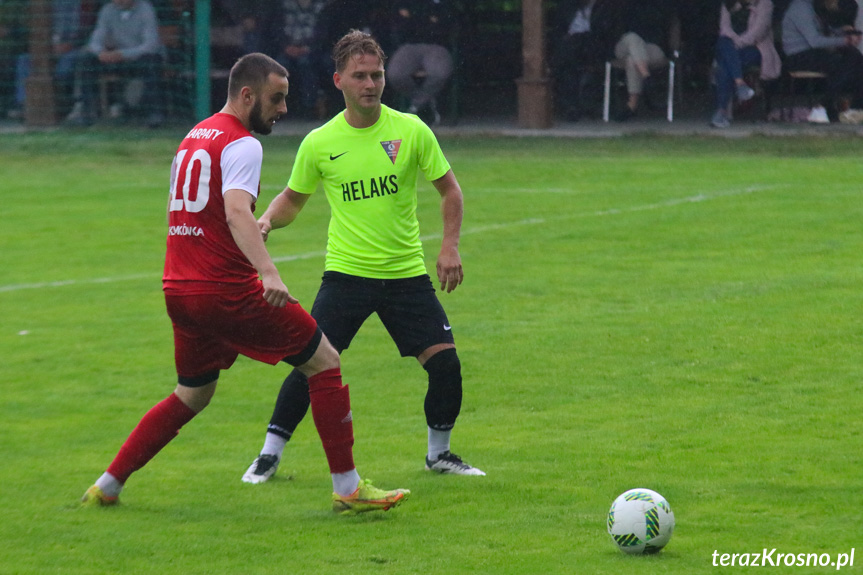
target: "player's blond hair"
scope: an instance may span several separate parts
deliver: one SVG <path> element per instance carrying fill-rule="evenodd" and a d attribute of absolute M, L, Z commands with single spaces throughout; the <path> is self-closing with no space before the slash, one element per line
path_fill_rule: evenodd
<path fill-rule="evenodd" d="M 337 72 L 341 72 L 346 68 L 349 61 L 352 57 L 366 55 L 377 57 L 383 65 L 386 60 L 386 55 L 380 45 L 370 34 L 354 29 L 352 29 L 340 39 L 338 41 L 333 48 L 332 57 L 335 63 L 335 68 Z"/>

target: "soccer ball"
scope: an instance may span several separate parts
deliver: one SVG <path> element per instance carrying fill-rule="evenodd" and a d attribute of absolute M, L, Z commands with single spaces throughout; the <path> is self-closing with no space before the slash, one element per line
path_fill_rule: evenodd
<path fill-rule="evenodd" d="M 651 554 L 659 552 L 670 540 L 675 526 L 674 515 L 667 501 L 659 493 L 645 488 L 635 488 L 627 491 L 620 495 L 612 504 L 608 514 L 607 525 L 608 532 L 620 550 L 628 554 Z"/>

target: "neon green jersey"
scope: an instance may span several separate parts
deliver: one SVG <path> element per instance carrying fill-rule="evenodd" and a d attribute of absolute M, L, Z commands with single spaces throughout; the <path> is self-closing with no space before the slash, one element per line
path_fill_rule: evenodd
<path fill-rule="evenodd" d="M 298 193 L 313 194 L 321 182 L 331 209 L 325 269 L 367 278 L 392 279 L 418 276 L 426 273 L 417 217 L 417 179 L 419 170 L 429 182 L 443 176 L 451 169 L 432 131 L 417 117 L 382 106 L 381 118 L 373 126 L 363 129 L 352 128 L 346 121 L 343 113 L 308 134 L 300 145 L 288 186 Z"/>

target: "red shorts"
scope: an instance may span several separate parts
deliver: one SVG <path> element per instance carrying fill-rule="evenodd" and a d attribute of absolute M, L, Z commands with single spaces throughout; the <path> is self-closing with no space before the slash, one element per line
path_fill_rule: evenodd
<path fill-rule="evenodd" d="M 260 282 L 255 290 L 227 294 L 165 295 L 168 314 L 173 323 L 176 367 L 180 382 L 189 385 L 201 385 L 218 377 L 218 371 L 228 369 L 240 354 L 262 362 L 274 365 L 283 360 L 299 366 L 309 360 L 320 340 L 320 331 L 315 320 L 297 303 L 280 308 L 269 305 L 263 298 L 263 289 Z"/>

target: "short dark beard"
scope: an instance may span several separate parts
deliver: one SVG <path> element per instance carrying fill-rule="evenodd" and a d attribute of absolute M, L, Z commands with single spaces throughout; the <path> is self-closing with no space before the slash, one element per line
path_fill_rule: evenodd
<path fill-rule="evenodd" d="M 272 131 L 272 125 L 262 117 L 262 108 L 261 101 L 257 100 L 250 112 L 249 121 L 252 131 L 256 132 L 263 135 L 269 135 Z"/>

